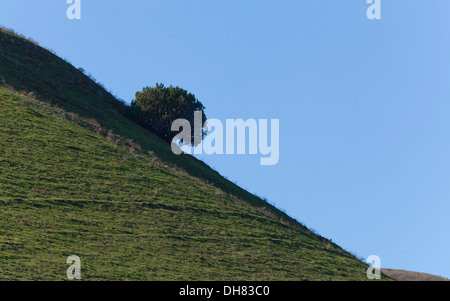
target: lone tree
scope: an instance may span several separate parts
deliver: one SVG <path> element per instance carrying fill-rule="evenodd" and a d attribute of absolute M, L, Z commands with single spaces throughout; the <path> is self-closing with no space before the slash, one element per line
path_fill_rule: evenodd
<path fill-rule="evenodd" d="M 205 106 L 191 93 L 178 87 L 171 86 L 167 88 L 162 84 L 156 84 L 156 87 L 147 87 L 143 88 L 142 92 L 136 92 L 135 99 L 131 103 L 131 107 L 134 113 L 134 118 L 144 127 L 150 130 L 164 140 L 170 143 L 178 133 L 170 131 L 173 122 L 178 119 L 186 119 L 190 124 L 192 135 L 191 144 L 195 145 L 206 136 L 206 130 L 203 126 L 207 119 L 204 112 Z M 195 139 L 194 112 L 202 112 L 201 131 L 201 139 Z"/>

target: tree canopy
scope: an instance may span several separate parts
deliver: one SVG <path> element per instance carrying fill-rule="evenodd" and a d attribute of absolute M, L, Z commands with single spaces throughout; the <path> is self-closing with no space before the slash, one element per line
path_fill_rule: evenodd
<path fill-rule="evenodd" d="M 178 119 L 184 119 L 190 122 L 192 134 L 191 144 L 194 145 L 198 139 L 195 140 L 194 113 L 198 111 L 202 112 L 202 124 L 200 125 L 202 129 L 202 140 L 206 135 L 206 130 L 203 126 L 207 119 L 204 111 L 205 107 L 193 94 L 181 88 L 172 86 L 166 87 L 162 84 L 157 83 L 155 87 L 144 87 L 142 91 L 136 93 L 135 98 L 130 105 L 134 113 L 134 117 L 140 125 L 150 130 L 166 141 L 170 143 L 178 133 L 170 131 L 173 122 Z"/>

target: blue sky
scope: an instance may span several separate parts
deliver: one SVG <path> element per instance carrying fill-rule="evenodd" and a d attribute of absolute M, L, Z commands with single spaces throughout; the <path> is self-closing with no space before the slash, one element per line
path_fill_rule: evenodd
<path fill-rule="evenodd" d="M 180 86 L 194 93 L 205 106 L 208 117 L 224 120 L 228 118 L 280 118 L 280 163 L 275 166 L 259 166 L 259 156 L 201 156 L 203 160 L 227 177 L 252 192 L 264 197 L 289 214 L 360 257 L 380 255 L 383 267 L 420 271 L 450 277 L 450 118 L 450 38 L 448 34 L 450 2 L 446 0 L 382 1 L 382 20 L 367 20 L 365 0 L 276 0 L 227 0 L 134 0 L 130 1 L 82 0 L 82 20 L 74 21 L 67 20 L 65 0 L 16 0 L 3 2 L 0 11 L 0 23 L 34 39 L 78 67 L 82 67 L 128 103 L 142 87 L 160 82 Z"/>

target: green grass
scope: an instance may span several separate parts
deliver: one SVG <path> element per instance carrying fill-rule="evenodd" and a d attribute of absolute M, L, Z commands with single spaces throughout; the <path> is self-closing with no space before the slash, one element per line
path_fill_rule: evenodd
<path fill-rule="evenodd" d="M 82 259 L 82 277 L 86 280 L 366 280 L 367 266 L 334 244 L 312 233 L 308 229 L 264 201 L 240 188 L 191 156 L 176 156 L 171 153 L 169 146 L 122 115 L 120 102 L 72 66 L 49 52 L 18 36 L 2 30 L 0 34 L 0 79 L 14 87 L 35 94 L 19 93 L 0 85 L 0 280 L 64 280 L 67 268 L 66 257 L 77 254 Z M 99 121 L 101 128 L 92 123 L 74 118 L 56 107 L 34 99 L 33 95 L 76 113 Z M 118 142 L 120 137 L 104 137 L 108 129 L 140 144 L 144 151 L 135 151 L 128 145 Z"/>
<path fill-rule="evenodd" d="M 291 223 L 301 225 L 287 215 L 258 197 L 246 191 L 223 177 L 204 163 L 189 155 L 178 156 L 173 154 L 169 145 L 147 130 L 132 122 L 121 114 L 124 105 L 99 85 L 70 64 L 48 51 L 31 42 L 3 29 L 0 33 L 0 78 L 19 91 L 33 92 L 41 101 L 49 101 L 64 108 L 68 111 L 77 113 L 82 116 L 96 119 L 104 128 L 111 129 L 116 133 L 135 141 L 147 150 L 151 150 L 164 161 L 180 167 L 193 176 L 203 179 L 226 192 L 234 195 L 257 207 L 266 208 L 275 215 Z"/>

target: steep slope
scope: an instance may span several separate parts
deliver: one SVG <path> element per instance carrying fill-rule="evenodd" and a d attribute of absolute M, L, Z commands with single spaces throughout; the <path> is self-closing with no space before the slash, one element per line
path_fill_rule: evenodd
<path fill-rule="evenodd" d="M 191 175 L 202 179 L 227 193 L 231 194 L 255 207 L 263 209 L 278 219 L 295 226 L 307 230 L 304 226 L 262 199 L 246 191 L 225 178 L 205 164 L 192 156 L 186 155 L 177 156 L 173 154 L 168 144 L 161 140 L 150 132 L 126 118 L 126 105 L 115 98 L 102 87 L 82 72 L 57 56 L 24 38 L 4 29 L 0 29 L 0 83 L 6 83 L 12 86 L 17 90 L 31 93 L 40 100 L 53 103 L 67 110 L 88 118 L 92 118 L 99 122 L 101 126 L 136 142 L 145 149 L 153 152 L 163 161 L 182 168 Z"/>
<path fill-rule="evenodd" d="M 111 129 L 116 133 L 133 140 L 144 148 L 153 152 L 164 161 L 175 165 L 183 169 L 193 176 L 201 178 L 226 192 L 234 195 L 257 207 L 265 208 L 279 218 L 293 224 L 302 225 L 260 198 L 246 191 L 223 177 L 204 163 L 189 155 L 176 156 L 170 151 L 170 146 L 148 131 L 126 118 L 125 104 L 116 99 L 99 84 L 70 64 L 52 53 L 38 46 L 36 42 L 32 42 L 10 31 L 0 28 L 0 84 L 4 82 L 12 86 L 18 91 L 25 91 L 33 93 L 39 99 L 43 101 L 50 101 L 71 112 L 75 112 L 81 116 L 96 119 L 104 128 Z"/>
<path fill-rule="evenodd" d="M 164 142 L 124 117 L 124 105 L 74 67 L 47 51 L 12 33 L 2 30 L 0 34 L 0 77 L 4 85 L 0 90 L 0 234 L 0 279 L 65 279 L 66 257 L 75 254 L 81 257 L 83 264 L 83 278 L 88 280 L 119 279 L 156 280 L 364 280 L 367 266 L 334 244 L 315 235 L 280 211 L 223 178 L 203 163 L 190 156 L 175 157 Z M 41 100 L 49 100 L 65 110 L 34 99 L 36 95 Z M 136 141 L 144 150 L 139 152 L 139 147 L 129 139 Z M 11 88 L 25 91 L 19 94 Z M 112 135 L 109 129 L 122 136 Z"/>
<path fill-rule="evenodd" d="M 276 221 L 240 202 L 216 188 L 196 180 L 187 174 L 170 167 L 150 155 L 134 151 L 128 146 L 122 146 L 101 136 L 87 128 L 69 121 L 62 112 L 20 94 L 0 87 L 0 207 L 0 262 L 2 279 L 63 279 L 66 257 L 75 253 L 83 260 L 83 278 L 96 280 L 107 279 L 189 280 L 234 279 L 364 279 L 366 266 L 348 255 L 324 244 L 305 232 Z"/>

